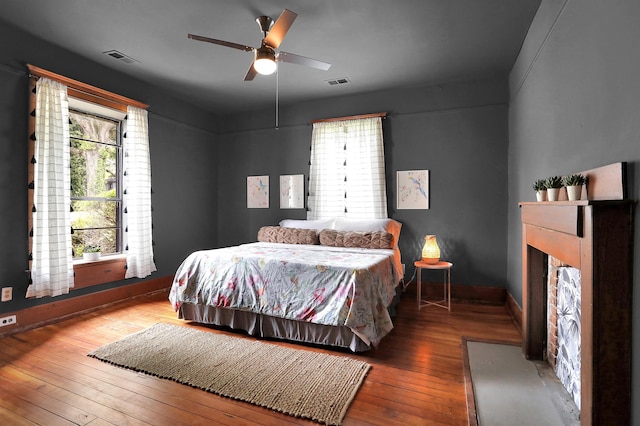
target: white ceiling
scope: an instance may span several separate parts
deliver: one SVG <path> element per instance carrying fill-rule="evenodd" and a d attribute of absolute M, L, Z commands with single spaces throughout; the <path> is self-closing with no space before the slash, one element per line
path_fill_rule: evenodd
<path fill-rule="evenodd" d="M 255 19 L 258 15 L 269 15 L 275 20 L 285 7 L 299 14 L 281 45 L 281 50 L 333 63 L 331 69 L 323 71 L 286 63 L 279 64 L 279 95 L 281 104 L 342 95 L 405 87 L 442 84 L 447 82 L 506 75 L 512 67 L 540 0 L 230 0 L 1 0 L 0 18 L 39 37 L 108 67 L 171 90 L 177 96 L 219 114 L 259 109 L 272 104 L 275 96 L 276 76 L 257 76 L 253 82 L 244 82 L 243 78 L 252 60 L 252 53 L 187 39 L 189 33 L 257 47 L 262 37 Z M 102 53 L 111 50 L 117 50 L 139 61 L 128 65 Z M 347 77 L 351 84 L 331 86 L 325 80 Z"/>

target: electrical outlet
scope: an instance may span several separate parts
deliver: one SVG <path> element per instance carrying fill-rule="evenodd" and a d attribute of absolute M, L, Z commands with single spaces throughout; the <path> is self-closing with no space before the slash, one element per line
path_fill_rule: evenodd
<path fill-rule="evenodd" d="M 12 287 L 3 287 L 1 293 L 1 299 L 0 297 L 1 302 L 4 302 L 12 300 Z"/>
<path fill-rule="evenodd" d="M 8 316 L 0 318 L 0 327 L 8 326 L 11 325 L 15 325 L 17 321 L 16 319 L 16 315 L 12 315 Z"/>

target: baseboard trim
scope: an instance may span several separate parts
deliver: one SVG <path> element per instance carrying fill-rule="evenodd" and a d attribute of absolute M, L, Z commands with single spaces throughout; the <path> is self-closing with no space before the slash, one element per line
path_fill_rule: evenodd
<path fill-rule="evenodd" d="M 155 292 L 169 290 L 174 276 L 165 276 L 115 288 L 44 304 L 25 309 L 3 314 L 3 316 L 16 315 L 17 320 L 15 325 L 3 327 L 0 333 L 0 338 L 9 335 L 25 331 L 53 323 L 98 309 L 117 302 Z"/>
<path fill-rule="evenodd" d="M 451 300 L 459 303 L 497 305 L 504 305 L 506 300 L 506 289 L 497 287 L 477 286 L 451 283 Z M 423 295 L 427 298 L 435 298 L 442 297 L 443 291 L 443 283 L 423 282 L 422 286 Z"/>
<path fill-rule="evenodd" d="M 167 291 L 173 281 L 173 276 L 165 276 L 158 278 L 72 298 L 53 302 L 17 311 L 4 313 L 3 316 L 16 315 L 17 320 L 15 325 L 4 328 L 0 331 L 0 338 L 6 336 L 53 323 L 128 299 L 159 291 Z M 452 300 L 463 303 L 497 305 L 503 305 L 519 330 L 522 334 L 522 310 L 510 293 L 504 288 L 455 284 L 451 285 Z M 442 284 L 425 283 L 423 288 L 426 292 L 425 296 L 438 296 L 438 292 L 442 295 Z"/>
<path fill-rule="evenodd" d="M 505 307 L 506 309 L 520 333 L 522 336 L 522 310 L 511 294 L 507 291 L 506 298 Z"/>
<path fill-rule="evenodd" d="M 506 297 L 506 289 L 497 287 L 477 286 L 460 285 L 452 284 L 451 287 L 451 292 L 452 300 L 461 301 L 465 303 L 477 303 L 493 305 L 504 305 Z"/>
<path fill-rule="evenodd" d="M 503 305 L 512 319 L 518 330 L 522 335 L 522 310 L 514 298 L 506 289 L 497 287 L 478 286 L 457 284 L 451 284 L 451 299 L 456 302 L 474 304 Z M 423 283 L 423 294 L 429 298 L 434 298 L 442 297 L 443 288 L 443 284 L 430 282 L 428 283 Z M 414 284 L 415 289 L 415 280 L 408 284 Z"/>

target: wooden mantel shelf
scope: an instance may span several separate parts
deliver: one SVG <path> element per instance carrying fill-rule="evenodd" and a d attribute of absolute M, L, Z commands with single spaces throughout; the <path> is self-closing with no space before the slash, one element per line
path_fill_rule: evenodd
<path fill-rule="evenodd" d="M 520 203 L 522 220 L 523 328 L 523 353 L 529 359 L 543 359 L 546 346 L 546 286 L 547 256 L 553 256 L 581 270 L 581 425 L 629 424 L 631 412 L 631 302 L 633 262 L 633 210 L 636 202 L 624 199 L 624 181 L 626 173 L 624 163 L 617 164 L 589 171 L 591 178 L 599 183 L 596 200 Z"/>

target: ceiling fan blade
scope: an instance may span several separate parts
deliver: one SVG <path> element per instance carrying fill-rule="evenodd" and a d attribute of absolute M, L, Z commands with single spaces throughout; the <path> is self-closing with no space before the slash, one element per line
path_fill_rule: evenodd
<path fill-rule="evenodd" d="M 252 81 L 255 77 L 258 74 L 253 65 L 253 62 L 252 62 L 244 78 L 244 81 Z"/>
<path fill-rule="evenodd" d="M 327 71 L 331 66 L 331 64 L 325 62 L 310 58 L 299 55 L 281 51 L 278 54 L 276 59 L 278 61 L 296 64 L 318 69 Z"/>
<path fill-rule="evenodd" d="M 188 38 L 194 40 L 206 42 L 232 48 L 245 51 L 253 51 L 255 48 L 235 43 L 216 39 L 200 36 L 192 34 L 188 34 Z"/>
<path fill-rule="evenodd" d="M 264 38 L 263 43 L 275 49 L 277 49 L 282 42 L 286 34 L 298 15 L 297 14 L 287 9 L 284 9 L 280 16 L 275 22 L 266 37 Z"/>

